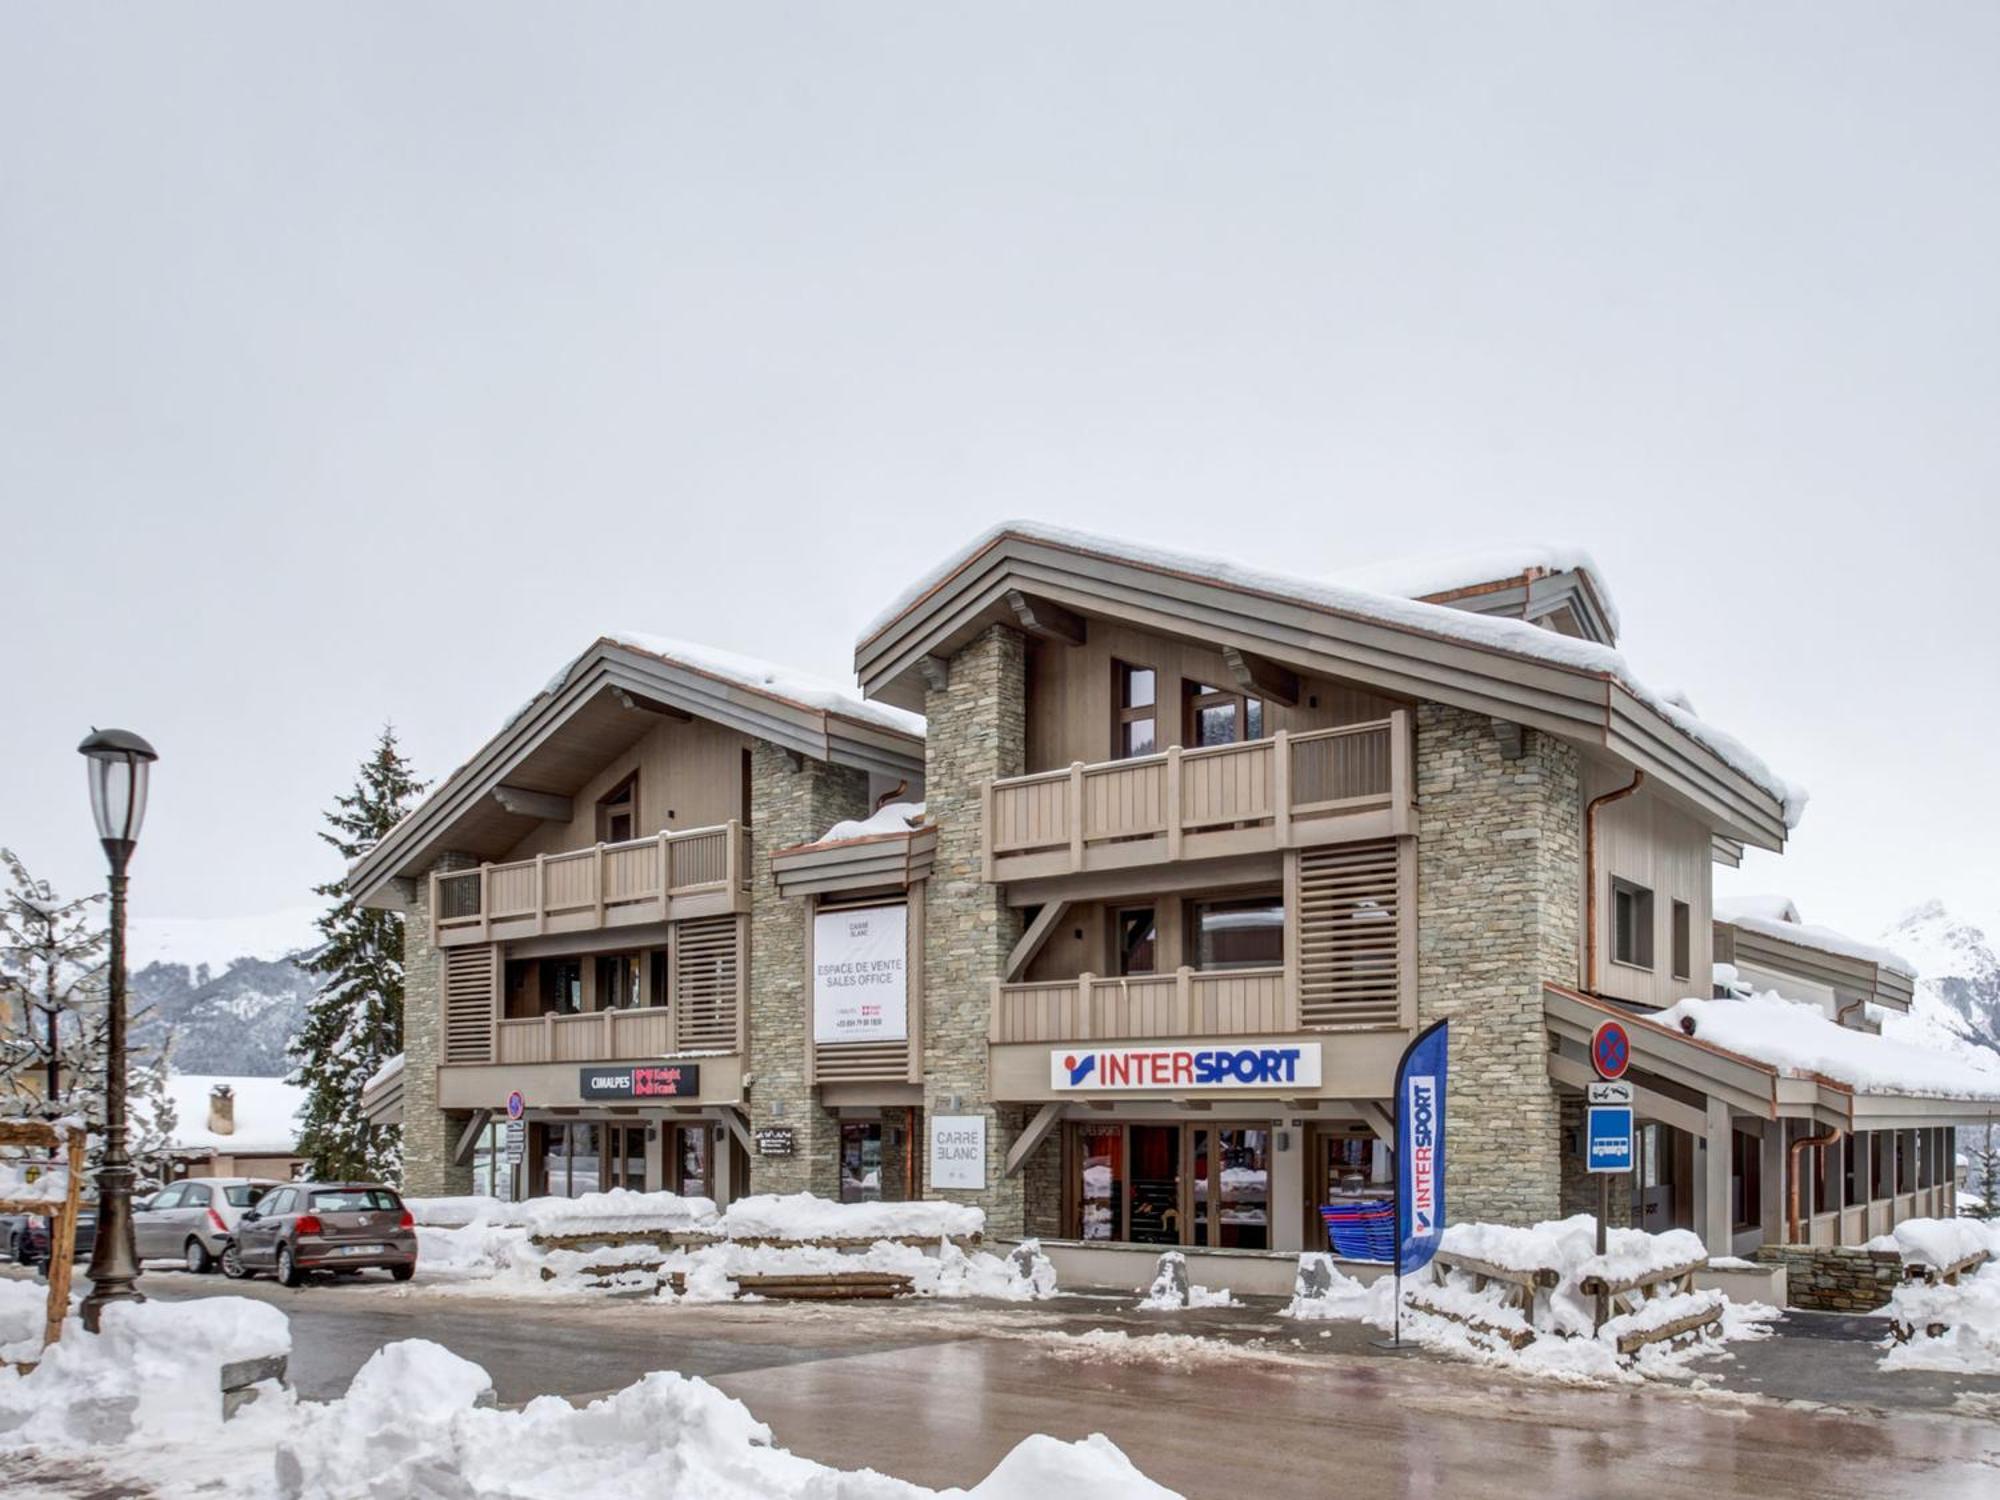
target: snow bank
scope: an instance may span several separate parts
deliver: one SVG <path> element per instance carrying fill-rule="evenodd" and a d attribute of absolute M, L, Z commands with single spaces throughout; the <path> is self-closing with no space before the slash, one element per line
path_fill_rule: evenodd
<path fill-rule="evenodd" d="M 984 1211 L 968 1205 L 930 1200 L 899 1202 L 841 1203 L 806 1193 L 786 1195 L 758 1195 L 737 1200 L 720 1217 L 713 1229 L 731 1239 L 787 1239 L 810 1241 L 967 1237 L 983 1233 Z"/>
<path fill-rule="evenodd" d="M 30 1164 L 14 1158 L 0 1158 L 0 1199 L 51 1205 L 58 1205 L 67 1197 L 69 1174 L 66 1166 L 48 1166 L 39 1161 Z"/>
<path fill-rule="evenodd" d="M 1788 1000 L 1767 990 L 1741 1000 L 1685 999 L 1647 1020 L 1683 1032 L 1690 1021 L 1695 1039 L 1775 1067 L 1783 1076 L 1824 1078 L 1862 1092 L 1960 1099 L 2000 1100 L 2000 1065 L 1986 1065 L 1909 1043 L 1846 1028 L 1831 1021 L 1816 1005 Z"/>
<path fill-rule="evenodd" d="M 1920 1282 L 1906 1283 L 1895 1291 L 1887 1310 L 1889 1318 L 1913 1331 L 1908 1342 L 1890 1345 L 1881 1363 L 1885 1370 L 1917 1369 L 1993 1375 L 2000 1374 L 2000 1262 L 1989 1262 L 1974 1275 L 1961 1278 L 1958 1286 L 1927 1286 Z"/>
<path fill-rule="evenodd" d="M 36 1360 L 40 1353 L 47 1309 L 47 1288 L 32 1281 L 0 1278 L 0 1362 Z"/>
<path fill-rule="evenodd" d="M 273 1385 L 229 1422 L 221 1420 L 217 1358 L 282 1351 L 290 1343 L 284 1315 L 266 1304 L 219 1297 L 192 1304 L 127 1304 L 107 1310 L 105 1335 L 68 1338 L 28 1377 L 0 1372 L 0 1452 L 27 1448 L 77 1454 L 153 1493 L 201 1493 L 227 1500 L 343 1500 L 366 1497 L 503 1495 L 523 1500 L 921 1500 L 941 1493 L 870 1471 L 842 1471 L 790 1454 L 744 1406 L 700 1380 L 660 1371 L 582 1408 L 545 1396 L 514 1412 L 491 1407 L 488 1372 L 435 1343 L 415 1339 L 383 1346 L 360 1368 L 343 1399 L 308 1403 Z M 1044 1500 L 1051 1494 L 1169 1497 L 1102 1435 L 1071 1443 L 1038 1434 L 1023 1440 L 979 1485 L 945 1494 L 963 1500 Z"/>
<path fill-rule="evenodd" d="M 924 803 L 896 802 L 884 806 L 866 818 L 837 822 L 823 834 L 817 842 L 826 843 L 908 832 L 923 821 L 926 809 Z"/>
<path fill-rule="evenodd" d="M 1213 1289 L 1189 1281 L 1185 1254 L 1170 1250 L 1160 1257 L 1154 1280 L 1136 1305 L 1139 1311 L 1178 1311 L 1191 1308 L 1232 1307 L 1241 1305 L 1228 1289 Z"/>
<path fill-rule="evenodd" d="M 1964 1218 L 1944 1219 L 1908 1219 L 1896 1225 L 1890 1238 L 1906 1265 L 1919 1265 L 1942 1269 L 1984 1252 L 2000 1257 L 2000 1226 Z"/>
<path fill-rule="evenodd" d="M 560 1236 L 702 1230 L 714 1227 L 718 1217 L 714 1200 L 700 1196 L 686 1197 L 670 1192 L 644 1192 L 625 1189 L 613 1189 L 566 1198 L 547 1197 L 527 1200 L 519 1205 L 517 1222 L 543 1236 Z"/>
<path fill-rule="evenodd" d="M 430 1226 L 457 1227 L 478 1223 L 524 1223 L 525 1203 L 499 1199 L 488 1195 L 458 1195 L 421 1198 L 405 1197 L 404 1202 L 419 1227 Z"/>

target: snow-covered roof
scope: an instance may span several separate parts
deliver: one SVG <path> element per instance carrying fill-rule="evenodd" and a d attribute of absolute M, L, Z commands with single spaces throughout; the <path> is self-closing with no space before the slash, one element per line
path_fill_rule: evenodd
<path fill-rule="evenodd" d="M 1603 571 L 1583 548 L 1555 545 L 1523 545 L 1468 553 L 1405 557 L 1343 569 L 1329 577 L 1329 582 L 1374 593 L 1416 599 L 1428 598 L 1534 574 L 1540 576 L 1571 572 L 1584 573 L 1614 635 L 1622 629 Z"/>
<path fill-rule="evenodd" d="M 1692 1021 L 1694 1039 L 1773 1068 L 1782 1076 L 1826 1080 L 1864 1094 L 2000 1101 L 2000 1061 L 1989 1067 L 1976 1061 L 1838 1025 L 1812 1004 L 1791 1001 L 1769 990 L 1743 999 L 1687 999 L 1645 1020 L 1686 1032 L 1683 1022 Z"/>
<path fill-rule="evenodd" d="M 894 731 L 921 736 L 926 731 L 923 716 L 862 697 L 857 690 L 814 675 L 727 650 L 659 635 L 633 632 L 611 632 L 608 638 L 622 645 L 771 696 L 778 697 L 803 708 L 837 714 Z"/>
<path fill-rule="evenodd" d="M 1221 558 L 1191 554 L 1026 520 L 1012 520 L 991 528 L 922 575 L 869 624 L 856 643 L 863 648 L 909 609 L 1003 537 L 1012 536 L 1413 631 L 1522 658 L 1609 677 L 1783 805 L 1785 827 L 1796 827 L 1809 794 L 1780 776 L 1739 740 L 1702 720 L 1679 701 L 1644 684 L 1618 649 L 1551 631 L 1525 621 L 1482 614 L 1358 587 L 1274 572 Z"/>
<path fill-rule="evenodd" d="M 1874 965 L 1914 979 L 1919 972 L 1915 964 L 1886 947 L 1857 940 L 1831 928 L 1801 922 L 1796 904 L 1783 895 L 1764 894 L 1730 898 L 1716 898 L 1713 905 L 1716 920 L 1738 929 Z"/>
<path fill-rule="evenodd" d="M 177 1117 L 173 1135 L 174 1150 L 242 1154 L 287 1154 L 295 1151 L 299 1135 L 299 1115 L 306 1103 L 306 1090 L 281 1078 L 240 1076 L 173 1074 L 165 1085 Z M 209 1129 L 209 1100 L 216 1085 L 229 1085 L 234 1091 L 234 1130 L 227 1135 Z M 135 1095 L 130 1104 L 136 1114 L 144 1110 L 144 1098 Z"/>
<path fill-rule="evenodd" d="M 867 818 L 841 821 L 829 828 L 817 842 L 826 843 L 893 834 L 907 833 L 924 819 L 925 803 L 896 802 L 884 805 Z"/>

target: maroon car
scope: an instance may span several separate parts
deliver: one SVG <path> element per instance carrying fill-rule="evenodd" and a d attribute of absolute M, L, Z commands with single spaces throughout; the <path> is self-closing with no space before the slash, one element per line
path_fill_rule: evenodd
<path fill-rule="evenodd" d="M 307 1273 L 318 1271 L 349 1273 L 372 1268 L 387 1269 L 396 1281 L 409 1281 L 417 1268 L 417 1244 L 413 1217 L 396 1192 L 379 1184 L 303 1182 L 275 1186 L 241 1215 L 232 1240 L 222 1254 L 224 1275 L 237 1279 L 268 1271 L 284 1286 L 298 1286 Z"/>

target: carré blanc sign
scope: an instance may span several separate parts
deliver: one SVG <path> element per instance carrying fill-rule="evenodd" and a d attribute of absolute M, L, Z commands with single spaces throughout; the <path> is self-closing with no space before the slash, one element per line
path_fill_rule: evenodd
<path fill-rule="evenodd" d="M 930 1118 L 929 1185 L 935 1188 L 982 1189 L 986 1186 L 986 1118 L 981 1115 L 966 1116 L 934 1116 Z"/>
<path fill-rule="evenodd" d="M 813 949 L 813 1026 L 815 1043 L 898 1041 L 907 1038 L 907 905 L 900 904 L 820 913 L 815 915 Z"/>
<path fill-rule="evenodd" d="M 1169 1045 L 1055 1049 L 1050 1054 L 1051 1088 L 1066 1092 L 1095 1092 L 1148 1089 L 1206 1088 L 1317 1087 L 1321 1080 L 1321 1044 L 1246 1047 Z"/>

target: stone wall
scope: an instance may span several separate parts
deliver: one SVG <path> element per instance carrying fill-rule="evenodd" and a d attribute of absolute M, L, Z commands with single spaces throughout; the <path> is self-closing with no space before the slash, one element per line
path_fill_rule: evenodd
<path fill-rule="evenodd" d="M 1024 1215 L 1023 1179 L 1003 1176 L 1005 1153 L 1025 1122 L 1026 1112 L 989 1103 L 987 1047 L 992 985 L 1022 929 L 1019 914 L 1004 903 L 1001 889 L 982 876 L 981 786 L 990 779 L 1021 774 L 1025 766 L 1025 639 L 1013 629 L 993 625 L 949 661 L 946 686 L 927 691 L 926 801 L 938 838 L 927 900 L 924 985 L 925 1115 L 982 1114 L 987 1117 L 987 1190 L 979 1192 L 925 1188 L 925 1195 L 976 1203 L 987 1211 L 989 1236 L 1020 1234 Z"/>
<path fill-rule="evenodd" d="M 807 1080 L 808 1050 L 811 1044 L 810 1007 L 806 958 L 810 916 L 807 900 L 781 897 L 771 873 L 771 852 L 815 840 L 836 822 L 867 816 L 868 784 L 866 772 L 797 756 L 765 741 L 753 744 L 751 783 L 752 896 L 749 985 L 749 1068 L 755 1077 L 750 1093 L 752 1127 L 787 1127 L 795 1134 L 792 1157 L 750 1157 L 750 1193 L 810 1192 L 838 1199 L 840 1138 L 837 1119 L 819 1105 Z"/>
<path fill-rule="evenodd" d="M 442 953 L 430 943 L 430 881 L 420 876 L 411 912 L 404 918 L 404 1050 L 402 1150 L 402 1189 L 411 1196 L 450 1196 L 472 1192 L 471 1163 L 455 1165 L 451 1159 L 458 1137 L 470 1120 L 466 1114 L 448 1115 L 438 1107 L 438 1070 L 442 1044 Z M 467 855 L 445 854 L 432 867 L 439 872 L 474 868 L 479 861 Z"/>
<path fill-rule="evenodd" d="M 1546 1075 L 1543 982 L 1576 983 L 1581 919 L 1581 793 L 1575 749 L 1539 732 L 1522 731 L 1514 759 L 1490 717 L 1428 703 L 1417 714 L 1419 1020 L 1423 1025 L 1448 1016 L 1453 1022 L 1450 1086 L 1452 1218 L 1527 1223 L 1557 1216 L 1563 1195 L 1558 1097 Z"/>
<path fill-rule="evenodd" d="M 1854 1313 L 1869 1312 L 1887 1305 L 1904 1275 L 1899 1253 L 1864 1250 L 1858 1247 L 1764 1246 L 1755 1253 L 1759 1262 L 1783 1264 L 1787 1269 L 1788 1305 L 1802 1309 Z"/>

